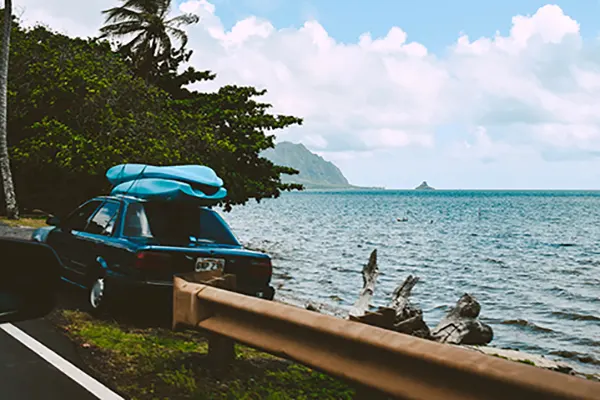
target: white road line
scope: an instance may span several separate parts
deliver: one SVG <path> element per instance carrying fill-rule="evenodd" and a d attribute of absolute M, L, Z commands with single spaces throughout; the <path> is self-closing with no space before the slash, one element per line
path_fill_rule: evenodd
<path fill-rule="evenodd" d="M 21 330 L 9 323 L 0 324 L 0 328 L 26 346 L 84 388 L 97 397 L 102 400 L 124 400 L 124 399 L 93 378 L 88 375 L 66 360 Z"/>

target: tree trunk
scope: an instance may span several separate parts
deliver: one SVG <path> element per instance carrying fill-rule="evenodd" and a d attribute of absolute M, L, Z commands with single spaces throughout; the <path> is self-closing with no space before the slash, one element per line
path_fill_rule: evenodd
<path fill-rule="evenodd" d="M 3 34 L 0 52 L 0 175 L 2 179 L 7 216 L 10 219 L 19 219 L 19 214 L 16 199 L 9 159 L 7 133 L 7 101 L 8 79 L 9 52 L 10 44 L 10 36 L 12 25 L 12 0 L 5 0 Z"/>
<path fill-rule="evenodd" d="M 493 338 L 493 331 L 491 327 L 483 323 L 477 319 L 480 313 L 481 307 L 474 297 L 468 294 L 464 294 L 459 300 L 454 308 L 447 314 L 433 331 L 432 334 L 433 339 L 442 343 L 458 344 L 481 345 L 488 344 Z"/>
<path fill-rule="evenodd" d="M 368 264 L 364 266 L 362 271 L 363 279 L 363 288 L 357 301 L 349 313 L 350 318 L 358 318 L 364 316 L 368 309 L 370 300 L 373 296 L 376 280 L 378 275 L 377 258 L 377 250 L 375 249 L 371 254 Z"/>

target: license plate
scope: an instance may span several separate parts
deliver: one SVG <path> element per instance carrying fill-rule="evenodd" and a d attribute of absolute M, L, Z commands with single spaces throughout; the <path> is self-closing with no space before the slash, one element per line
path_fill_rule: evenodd
<path fill-rule="evenodd" d="M 208 271 L 223 271 L 225 266 L 225 259 L 207 258 L 197 258 L 195 265 L 195 272 Z"/>

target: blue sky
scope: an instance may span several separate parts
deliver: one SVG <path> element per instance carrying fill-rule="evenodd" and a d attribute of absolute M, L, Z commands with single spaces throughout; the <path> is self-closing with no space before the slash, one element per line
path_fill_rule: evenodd
<path fill-rule="evenodd" d="M 392 26 L 399 26 L 408 33 L 409 40 L 419 42 L 435 53 L 443 52 L 463 31 L 472 38 L 493 36 L 498 31 L 505 35 L 510 28 L 512 17 L 516 15 L 532 15 L 541 7 L 547 4 L 558 4 L 567 15 L 571 16 L 581 24 L 581 33 L 583 37 L 597 37 L 600 33 L 600 0 L 568 0 L 556 1 L 520 0 L 487 1 L 483 0 L 376 0 L 369 2 L 358 0 L 316 0 L 312 1 L 294 0 L 215 0 L 216 12 L 228 30 L 238 21 L 252 15 L 267 19 L 273 23 L 276 28 L 299 27 L 309 18 L 316 18 L 333 38 L 342 42 L 355 42 L 359 35 L 365 32 L 371 32 L 374 37 L 385 35 Z"/>

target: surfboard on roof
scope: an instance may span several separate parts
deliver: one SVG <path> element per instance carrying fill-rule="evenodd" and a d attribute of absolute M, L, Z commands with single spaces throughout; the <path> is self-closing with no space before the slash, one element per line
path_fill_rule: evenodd
<path fill-rule="evenodd" d="M 227 197 L 227 191 L 223 186 L 223 182 L 211 168 L 199 165 L 166 166 L 160 167 L 142 164 L 122 164 L 110 168 L 106 174 L 107 179 L 114 185 L 110 195 L 126 194 L 141 198 L 168 201 L 197 201 L 209 204 L 217 202 Z"/>
<path fill-rule="evenodd" d="M 218 177 L 214 170 L 206 166 L 198 165 L 157 166 L 141 164 L 122 164 L 112 167 L 107 171 L 106 176 L 111 184 L 116 185 L 126 182 L 142 178 L 170 179 L 183 182 L 195 184 L 199 184 L 216 187 L 222 187 L 223 183 L 222 179 Z"/>

